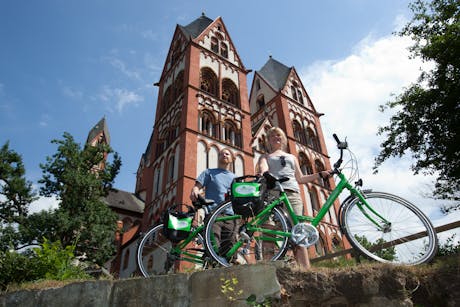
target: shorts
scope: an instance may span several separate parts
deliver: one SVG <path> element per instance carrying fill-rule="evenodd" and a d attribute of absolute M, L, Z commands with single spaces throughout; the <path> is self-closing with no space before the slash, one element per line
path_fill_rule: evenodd
<path fill-rule="evenodd" d="M 298 215 L 303 215 L 304 210 L 302 209 L 304 208 L 302 198 L 301 200 L 300 193 L 298 192 L 285 190 L 286 194 L 293 209 L 295 214 Z M 279 191 L 274 190 L 270 190 L 269 192 L 271 196 L 278 197 L 279 197 Z"/>

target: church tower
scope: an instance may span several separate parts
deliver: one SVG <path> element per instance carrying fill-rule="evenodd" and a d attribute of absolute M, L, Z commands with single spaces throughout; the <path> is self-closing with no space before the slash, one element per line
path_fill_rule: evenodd
<path fill-rule="evenodd" d="M 213 20 L 203 15 L 186 26 L 177 25 L 172 40 L 160 79 L 155 85 L 159 87 L 153 131 L 146 150 L 141 159 L 137 175 L 136 192 L 146 201 L 142 226 L 145 230 L 158 221 L 163 211 L 168 207 L 177 203 L 190 204 L 189 194 L 199 173 L 207 168 L 217 167 L 218 151 L 224 147 L 229 148 L 234 157 L 233 171 L 238 175 L 254 173 L 253 154 L 251 146 L 251 123 L 247 87 L 247 76 L 249 72 L 244 66 L 240 58 L 221 17 Z"/>
<path fill-rule="evenodd" d="M 267 150 L 268 141 L 266 135 L 266 131 L 273 126 L 279 127 L 286 132 L 288 144 L 287 150 L 298 158 L 301 169 L 304 174 L 310 174 L 331 168 L 329 159 L 320 122 L 321 113 L 317 112 L 296 71 L 294 67 L 288 67 L 274 59 L 270 55 L 270 58 L 260 70 L 255 72 L 250 95 L 251 120 L 253 136 L 254 162 Z M 328 252 L 343 248 L 343 239 L 338 224 L 337 214 L 340 203 L 337 201 L 318 228 L 320 239 L 314 248 L 310 248 L 309 252 L 311 258 L 324 255 Z M 334 180 L 326 179 L 300 186 L 302 199 L 304 204 L 304 211 L 314 217 L 334 187 Z"/>

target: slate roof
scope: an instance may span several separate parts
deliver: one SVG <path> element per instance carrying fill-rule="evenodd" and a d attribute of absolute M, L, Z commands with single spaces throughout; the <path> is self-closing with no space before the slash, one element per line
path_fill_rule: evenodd
<path fill-rule="evenodd" d="M 270 56 L 269 60 L 265 64 L 257 73 L 262 76 L 276 91 L 280 91 L 286 83 L 289 74 L 292 68 L 286 66 L 274 59 Z"/>
<path fill-rule="evenodd" d="M 105 117 L 103 117 L 90 131 L 88 135 L 88 137 L 86 143 L 90 143 L 101 131 L 103 131 L 106 138 L 107 144 L 110 144 L 110 136 L 106 122 Z"/>
<path fill-rule="evenodd" d="M 143 213 L 145 205 L 143 201 L 134 194 L 126 191 L 115 189 L 111 189 L 108 194 L 104 199 L 104 202 L 113 208 L 117 208 L 130 211 L 139 213 Z"/>
<path fill-rule="evenodd" d="M 199 36 L 213 21 L 213 20 L 204 15 L 204 12 L 201 16 L 189 24 L 185 26 L 179 26 L 184 32 L 190 36 L 190 38 L 195 38 Z"/>

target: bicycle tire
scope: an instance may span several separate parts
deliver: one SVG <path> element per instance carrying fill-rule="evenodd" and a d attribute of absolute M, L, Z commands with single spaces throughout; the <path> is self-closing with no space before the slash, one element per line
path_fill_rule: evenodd
<path fill-rule="evenodd" d="M 252 264 L 263 261 L 274 261 L 279 259 L 286 253 L 289 239 L 287 236 L 263 234 L 259 232 L 249 233 L 244 231 L 247 220 L 238 215 L 230 216 L 225 215 L 224 212 L 232 206 L 231 202 L 227 202 L 215 209 L 210 216 L 206 224 L 205 237 L 206 248 L 209 254 L 216 262 L 225 267 L 231 266 L 234 264 Z M 237 222 L 237 226 L 233 233 L 228 233 L 225 239 L 220 241 L 219 246 L 226 246 L 227 250 L 234 248 L 241 245 L 233 256 L 224 255 L 215 242 L 215 238 L 218 231 L 215 225 L 221 223 L 218 219 L 224 216 Z M 266 221 L 260 228 L 289 232 L 289 226 L 281 210 L 275 207 L 271 212 L 267 213 L 265 217 Z M 231 242 L 232 238 L 236 238 L 235 242 Z"/>
<path fill-rule="evenodd" d="M 143 236 L 138 245 L 137 252 L 137 263 L 141 274 L 145 277 L 156 275 L 164 275 L 174 272 L 176 260 L 185 260 L 179 255 L 172 254 L 173 243 L 164 235 L 163 224 L 160 224 L 151 229 Z M 198 247 L 188 248 L 188 247 L 183 250 L 189 254 L 195 255 L 198 258 L 204 258 L 203 239 L 202 235 L 199 232 L 194 239 L 194 241 Z M 204 267 L 204 262 L 202 263 L 191 263 L 194 269 L 200 269 Z"/>
<path fill-rule="evenodd" d="M 340 218 L 342 231 L 346 236 L 353 247 L 368 258 L 385 263 L 408 265 L 415 265 L 429 262 L 436 254 L 438 243 L 436 232 L 432 224 L 425 214 L 417 207 L 401 197 L 389 193 L 372 191 L 362 193 L 369 205 L 389 222 L 384 229 L 380 229 L 368 218 L 363 213 L 359 207 L 360 202 L 358 197 L 353 197 L 344 203 Z"/>

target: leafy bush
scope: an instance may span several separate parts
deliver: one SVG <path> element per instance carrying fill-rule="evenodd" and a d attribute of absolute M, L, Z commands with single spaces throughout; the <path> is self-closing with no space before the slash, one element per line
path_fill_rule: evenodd
<path fill-rule="evenodd" d="M 5 290 L 11 284 L 20 284 L 29 281 L 35 281 L 43 279 L 54 280 L 62 280 L 84 278 L 89 278 L 89 275 L 85 273 L 83 269 L 73 264 L 75 258 L 74 253 L 75 245 L 62 248 L 59 241 L 51 242 L 45 239 L 43 244 L 38 248 L 20 253 L 13 250 L 0 251 L 0 289 Z"/>
<path fill-rule="evenodd" d="M 449 237 L 443 245 L 439 245 L 438 248 L 437 256 L 446 256 L 460 254 L 460 243 L 455 241 L 456 234 L 453 234 L 453 235 Z"/>
<path fill-rule="evenodd" d="M 62 280 L 78 278 L 88 277 L 84 270 L 72 263 L 75 259 L 74 253 L 75 245 L 63 247 L 62 249 L 60 241 L 52 242 L 52 243 L 45 239 L 40 248 L 34 248 L 35 256 L 33 260 L 36 264 L 36 269 L 42 278 L 57 280 Z"/>

